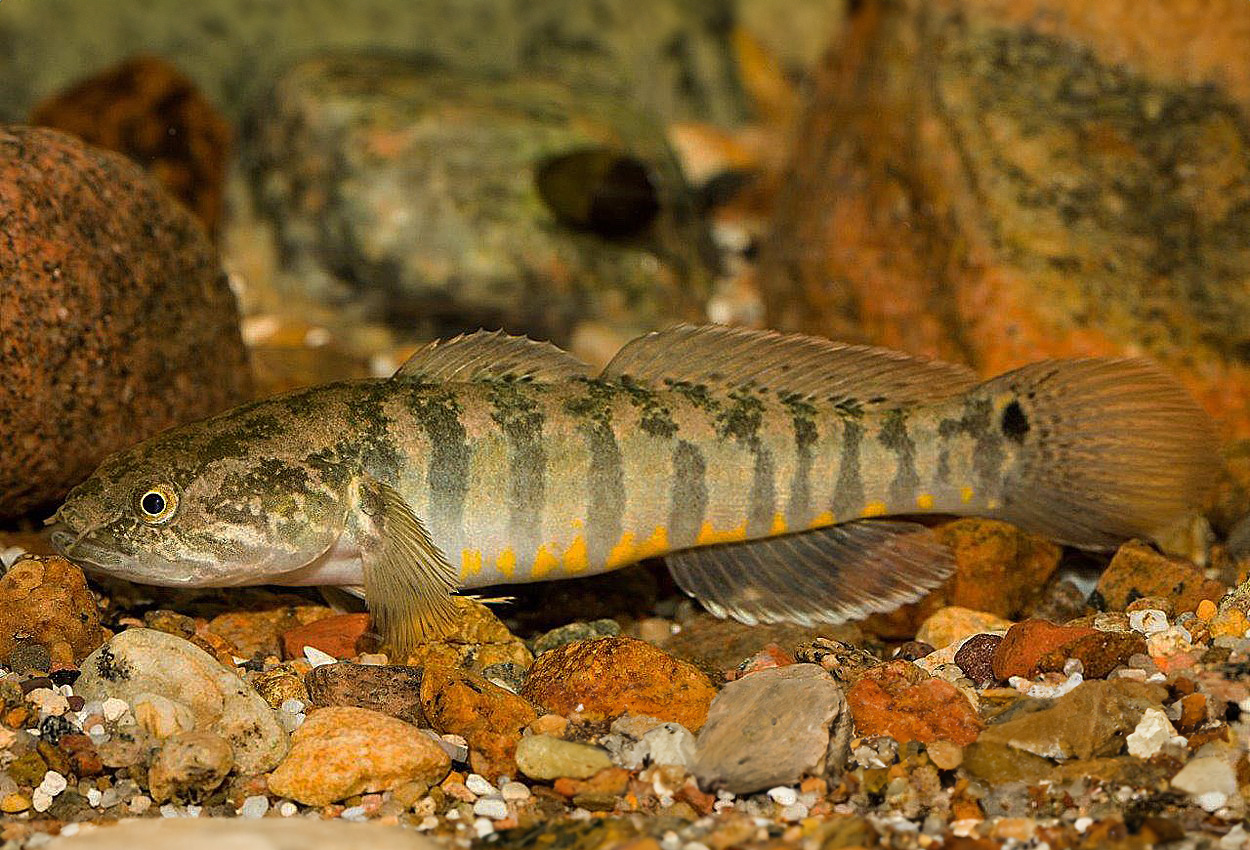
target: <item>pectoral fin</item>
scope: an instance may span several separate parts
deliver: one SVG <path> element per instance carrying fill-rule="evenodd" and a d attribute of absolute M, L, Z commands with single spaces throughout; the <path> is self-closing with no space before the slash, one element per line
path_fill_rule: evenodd
<path fill-rule="evenodd" d="M 665 559 L 677 584 L 717 616 L 732 617 L 747 624 L 789 622 L 810 625 L 859 619 L 875 612 L 889 611 L 919 598 L 946 579 L 955 568 L 952 554 L 926 527 L 908 522 L 863 520 L 812 531 L 756 541 L 690 549 L 669 554 Z"/>
<path fill-rule="evenodd" d="M 447 634 L 455 623 L 452 596 L 457 584 L 457 573 L 434 542 L 423 524 L 400 494 L 391 486 L 371 478 L 357 481 L 354 515 L 354 529 L 362 557 L 366 599 L 376 627 L 397 654 L 405 654 L 419 643 Z"/>

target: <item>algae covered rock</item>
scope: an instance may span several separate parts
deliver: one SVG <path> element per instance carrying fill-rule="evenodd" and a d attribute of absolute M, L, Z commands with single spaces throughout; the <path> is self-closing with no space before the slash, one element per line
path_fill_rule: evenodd
<path fill-rule="evenodd" d="M 59 556 L 26 556 L 17 562 L 0 580 L 0 658 L 8 660 L 20 641 L 37 643 L 48 648 L 53 663 L 65 664 L 82 660 L 103 642 L 105 634 L 101 628 L 95 597 L 88 588 L 82 570 Z"/>

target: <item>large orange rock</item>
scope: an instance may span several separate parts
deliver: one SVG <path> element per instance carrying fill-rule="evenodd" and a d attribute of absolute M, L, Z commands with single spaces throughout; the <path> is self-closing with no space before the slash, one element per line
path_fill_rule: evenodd
<path fill-rule="evenodd" d="M 491 682 L 470 670 L 441 667 L 427 667 L 421 684 L 420 699 L 422 710 L 432 726 L 440 732 L 461 735 L 470 747 L 470 762 L 474 771 L 493 779 L 502 775 L 517 776 L 516 749 L 523 729 L 537 718 L 538 713 L 527 700 Z"/>
<path fill-rule="evenodd" d="M 1233 434 L 1250 435 L 1250 127 L 1245 119 L 1250 102 L 1250 5 L 1229 0 L 1178 4 L 1169 0 L 1120 0 L 1095 4 L 1075 0 L 869 0 L 855 5 L 843 37 L 827 54 L 778 205 L 771 235 L 762 246 L 759 274 L 772 325 L 885 345 L 966 362 L 988 376 L 1048 356 L 1147 354 L 1164 363 Z"/>
<path fill-rule="evenodd" d="M 642 715 L 679 723 L 696 732 L 706 721 L 708 709 L 716 691 L 707 676 L 690 664 L 676 659 L 654 646 L 637 639 L 617 636 L 574 642 L 543 654 L 535 662 L 522 690 L 522 696 L 552 712 L 567 715 L 574 712 L 611 718 L 625 714 Z"/>
<path fill-rule="evenodd" d="M 1216 580 L 1207 578 L 1204 572 L 1189 561 L 1160 554 L 1148 545 L 1135 541 L 1130 541 L 1119 548 L 1099 580 L 1096 590 L 1107 610 L 1118 611 L 1123 610 L 1136 599 L 1147 597 L 1162 597 L 1172 601 L 1177 612 L 1194 611 L 1202 600 L 1220 601 L 1226 592 L 1225 586 Z"/>
<path fill-rule="evenodd" d="M 120 155 L 93 148 L 64 133 L 39 128 L 5 127 L 0 128 L 0 214 L 3 218 L 0 260 L 0 433 L 6 435 L 0 457 L 0 519 L 50 506 L 90 473 L 104 456 L 169 426 L 206 416 L 245 399 L 250 391 L 250 376 L 239 330 L 236 305 L 217 256 L 200 223 L 136 165 Z"/>

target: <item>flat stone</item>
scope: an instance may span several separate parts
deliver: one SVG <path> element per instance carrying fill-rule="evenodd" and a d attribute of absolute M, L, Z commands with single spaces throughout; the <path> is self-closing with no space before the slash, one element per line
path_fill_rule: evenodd
<path fill-rule="evenodd" d="M 367 709 L 341 706 L 313 710 L 292 736 L 290 753 L 268 778 L 271 792 L 314 806 L 325 805 L 357 794 L 391 790 L 410 782 L 437 783 L 445 777 L 450 767 L 450 758 L 436 742 L 415 727 L 395 718 Z"/>
<path fill-rule="evenodd" d="M 273 768 L 287 752 L 287 735 L 262 697 L 232 669 L 225 668 L 209 654 L 185 640 L 156 630 L 133 628 L 120 633 L 82 662 L 82 674 L 75 684 L 75 692 L 87 700 L 119 699 L 135 707 L 153 695 L 185 708 L 197 731 L 212 731 L 231 742 L 235 763 L 240 773 L 259 773 Z"/>
<path fill-rule="evenodd" d="M 717 695 L 708 714 L 708 721 L 697 736 L 693 772 L 702 787 L 745 793 L 796 783 L 806 776 L 822 776 L 840 770 L 846 759 L 851 729 L 850 717 L 842 690 L 831 675 L 815 664 L 797 664 L 784 667 L 765 669 L 728 684 Z"/>
<path fill-rule="evenodd" d="M 1167 693 L 1163 687 L 1124 679 L 1086 681 L 1041 710 L 1022 714 L 1004 722 L 987 727 L 980 735 L 978 745 L 1000 745 L 1049 759 L 1083 759 L 1116 754 L 1124 745 L 1126 736 L 1135 730 L 1147 708 L 1159 708 Z"/>
<path fill-rule="evenodd" d="M 1098 581 L 1096 592 L 1109 610 L 1124 610 L 1132 602 L 1143 597 L 1165 597 L 1170 599 L 1178 612 L 1192 611 L 1204 600 L 1218 601 L 1223 597 L 1226 589 L 1220 582 L 1206 578 L 1204 572 L 1189 561 L 1160 554 L 1148 545 L 1133 541 L 1120 547 Z"/>
<path fill-rule="evenodd" d="M 315 667 L 305 677 L 308 697 L 314 707 L 351 706 L 371 709 L 400 719 L 417 726 L 427 725 L 421 709 L 422 668 L 393 665 L 383 666 L 341 662 Z"/>
<path fill-rule="evenodd" d="M 568 741 L 544 735 L 530 735 L 521 739 L 516 748 L 516 762 L 522 773 L 533 779 L 549 781 L 562 778 L 585 779 L 613 766 L 609 754 L 603 749 L 586 744 Z"/>
<path fill-rule="evenodd" d="M 282 633 L 281 638 L 284 656 L 289 659 L 304 657 L 304 647 L 309 646 L 322 651 L 337 659 L 348 658 L 358 655 L 357 643 L 363 635 L 370 631 L 370 617 L 368 613 L 349 613 L 329 616 L 290 629 Z"/>
<path fill-rule="evenodd" d="M 847 694 L 847 700 L 858 735 L 889 735 L 899 742 L 916 741 L 927 743 L 941 739 L 965 746 L 976 740 L 982 726 L 977 713 L 966 696 L 953 685 L 941 679 L 934 678 L 911 662 L 891 661 L 870 669 L 856 681 Z"/>
<path fill-rule="evenodd" d="M 222 850 L 227 847 L 251 850 L 290 850 L 294 848 L 316 848 L 320 850 L 355 850 L 366 847 L 372 850 L 439 850 L 441 845 L 408 828 L 342 821 L 298 818 L 240 819 L 234 818 L 202 817 L 128 820 L 111 825 L 86 828 L 76 835 L 55 837 L 44 846 L 50 850 L 146 850 L 150 848 L 177 848 L 181 850 Z"/>
<path fill-rule="evenodd" d="M 1080 638 L 1097 635 L 1096 630 L 1085 626 L 1061 626 L 1042 620 L 1030 619 L 1011 627 L 995 651 L 993 662 L 993 671 L 996 678 L 1004 681 L 1014 676 L 1029 678 L 1037 673 L 1042 658 L 1053 651 L 1059 650 Z"/>
<path fill-rule="evenodd" d="M 941 648 L 960 641 L 972 635 L 1009 629 L 1012 625 L 1011 621 L 991 613 L 957 606 L 948 606 L 938 610 L 925 620 L 916 634 L 916 640 L 928 643 L 935 648 Z"/>

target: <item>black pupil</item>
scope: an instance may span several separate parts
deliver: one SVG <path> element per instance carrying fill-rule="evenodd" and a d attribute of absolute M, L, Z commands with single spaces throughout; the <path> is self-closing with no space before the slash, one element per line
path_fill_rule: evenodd
<path fill-rule="evenodd" d="M 164 497 L 158 493 L 150 492 L 143 496 L 141 502 L 141 506 L 145 513 L 152 515 L 158 515 L 165 510 L 166 504 Z"/>

